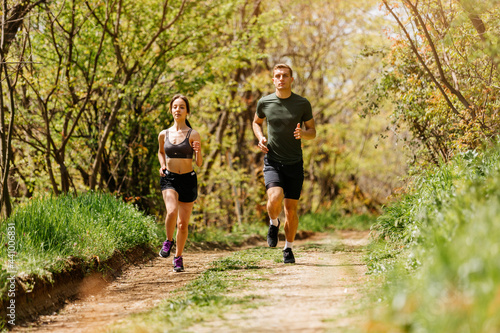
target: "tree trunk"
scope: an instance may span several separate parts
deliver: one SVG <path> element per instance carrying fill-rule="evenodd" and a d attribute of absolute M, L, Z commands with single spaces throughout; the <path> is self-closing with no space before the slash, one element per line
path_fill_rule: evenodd
<path fill-rule="evenodd" d="M 24 21 L 24 19 L 35 6 L 46 1 L 21 1 L 17 4 L 9 8 L 7 0 L 2 0 L 2 26 L 0 46 L 0 78 L 4 73 L 10 100 L 10 118 L 8 128 L 6 128 L 5 117 L 5 108 L 3 96 L 3 87 L 0 87 L 0 120 L 1 124 L 0 133 L 0 152 L 1 162 L 0 160 L 1 170 L 0 209 L 4 217 L 10 216 L 12 209 L 7 181 L 9 176 L 11 160 L 11 145 L 12 135 L 15 118 L 15 108 L 13 96 L 14 85 L 11 82 L 5 60 L 10 46 L 16 37 L 18 32 Z M 18 66 L 17 71 L 20 71 Z"/>
<path fill-rule="evenodd" d="M 94 190 L 96 186 L 97 182 L 97 175 L 99 171 L 101 164 L 102 157 L 106 143 L 117 116 L 118 112 L 121 108 L 122 102 L 122 98 L 118 98 L 114 105 L 109 119 L 104 130 L 104 132 L 100 140 L 99 139 L 99 144 L 97 152 L 92 166 L 91 173 L 89 180 L 89 186 L 90 190 Z M 122 90 L 119 94 L 123 94 Z"/>

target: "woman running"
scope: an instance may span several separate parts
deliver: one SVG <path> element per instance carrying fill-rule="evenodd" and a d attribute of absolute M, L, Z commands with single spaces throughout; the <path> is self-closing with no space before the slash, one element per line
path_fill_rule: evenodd
<path fill-rule="evenodd" d="M 165 230 L 167 238 L 158 254 L 164 258 L 169 257 L 174 243 L 173 238 L 176 225 L 177 229 L 175 255 L 173 261 L 175 273 L 184 271 L 182 254 L 188 235 L 188 225 L 195 200 L 197 196 L 197 176 L 193 168 L 193 154 L 196 165 L 200 167 L 203 161 L 201 151 L 201 139 L 199 133 L 191 128 L 187 117 L 190 112 L 188 99 L 182 95 L 175 95 L 170 102 L 170 110 L 174 119 L 173 126 L 160 132 L 158 139 L 159 143 L 158 157 L 161 166 L 159 170 L 161 178 L 160 182 L 162 193 L 166 208 Z"/>

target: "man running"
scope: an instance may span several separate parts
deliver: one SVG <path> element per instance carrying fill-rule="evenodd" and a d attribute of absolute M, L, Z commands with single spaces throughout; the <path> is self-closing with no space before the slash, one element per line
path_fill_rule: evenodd
<path fill-rule="evenodd" d="M 292 249 L 299 222 L 297 209 L 304 178 L 301 139 L 313 139 L 317 136 L 310 102 L 305 98 L 293 93 L 291 87 L 294 79 L 291 67 L 285 64 L 277 64 L 273 69 L 273 82 L 275 86 L 275 93 L 265 96 L 258 101 L 256 112 L 252 126 L 254 133 L 258 140 L 258 146 L 266 155 L 264 159 L 264 172 L 265 184 L 268 197 L 267 208 L 270 219 L 270 224 L 267 237 L 268 245 L 276 248 L 278 241 L 278 234 L 280 223 L 278 218 L 284 202 L 285 219 L 284 228 L 286 241 L 283 252 L 284 263 L 296 263 Z M 267 130 L 268 138 L 264 137 L 263 128 L 264 119 L 267 119 Z"/>

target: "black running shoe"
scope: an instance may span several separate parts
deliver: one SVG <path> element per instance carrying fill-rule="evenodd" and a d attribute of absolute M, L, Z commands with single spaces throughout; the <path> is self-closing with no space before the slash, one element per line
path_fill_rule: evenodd
<path fill-rule="evenodd" d="M 284 262 L 285 264 L 290 263 L 295 263 L 295 259 L 291 248 L 287 248 L 283 250 L 283 254 Z"/>
<path fill-rule="evenodd" d="M 171 250 L 174 244 L 174 242 L 169 240 L 166 240 L 163 244 L 162 248 L 159 253 L 159 256 L 163 258 L 168 258 L 170 255 Z"/>
<path fill-rule="evenodd" d="M 279 219 L 278 218 L 278 226 L 270 225 L 269 228 L 267 236 L 267 240 L 269 247 L 276 247 L 278 242 L 278 235 L 280 223 Z"/>
<path fill-rule="evenodd" d="M 174 272 L 182 272 L 184 271 L 183 260 L 182 256 L 178 256 L 180 257 L 174 257 L 173 264 L 174 262 L 174 269 L 173 267 Z"/>

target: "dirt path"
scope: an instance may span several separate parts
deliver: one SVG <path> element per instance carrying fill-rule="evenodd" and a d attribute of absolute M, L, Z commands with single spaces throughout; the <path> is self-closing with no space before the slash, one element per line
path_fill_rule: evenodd
<path fill-rule="evenodd" d="M 189 270 L 181 274 L 173 273 L 172 268 L 172 258 L 163 259 L 158 257 L 141 266 L 132 266 L 114 281 L 102 287 L 102 279 L 89 279 L 80 291 L 76 301 L 71 302 L 56 314 L 41 316 L 37 322 L 16 327 L 12 332 L 91 332 L 101 328 L 117 320 L 122 319 L 131 314 L 144 311 L 157 305 L 162 299 L 166 298 L 171 291 L 181 287 L 192 280 L 209 267 L 210 263 L 225 255 L 230 253 L 226 251 L 211 251 L 213 252 L 184 253 L 184 261 L 189 263 Z"/>
<path fill-rule="evenodd" d="M 346 316 L 354 305 L 353 301 L 360 297 L 359 290 L 366 278 L 364 274 L 366 269 L 361 261 L 362 253 L 359 249 L 368 243 L 368 232 L 342 232 L 335 235 L 321 235 L 308 240 L 295 242 L 297 246 L 296 255 L 297 265 L 285 265 L 277 263 L 268 263 L 271 272 L 267 278 L 258 280 L 247 286 L 243 292 L 259 296 L 259 307 L 243 310 L 237 306 L 229 313 L 224 314 L 223 319 L 198 325 L 189 329 L 193 332 L 211 332 L 215 331 L 232 332 L 254 331 L 293 332 L 315 332 L 350 326 L 355 318 Z M 82 290 L 77 300 L 70 303 L 57 314 L 43 316 L 36 322 L 23 327 L 16 327 L 13 332 L 85 332 L 102 331 L 103 327 L 120 320 L 131 314 L 141 312 L 156 305 L 172 291 L 192 280 L 209 267 L 210 263 L 217 259 L 230 254 L 227 250 L 206 252 L 185 253 L 185 262 L 189 264 L 189 269 L 181 274 L 172 272 L 171 259 L 156 258 L 144 265 L 129 268 L 120 278 L 104 287 L 90 280 Z"/>
<path fill-rule="evenodd" d="M 303 332 L 349 332 L 360 318 L 353 311 L 361 295 L 359 292 L 367 278 L 365 274 L 367 268 L 362 262 L 362 249 L 368 242 L 368 232 L 340 232 L 335 237 L 327 236 L 305 241 L 298 245 L 295 265 L 269 264 L 275 274 L 266 276 L 267 279 L 259 279 L 251 285 L 247 285 L 243 293 L 239 292 L 239 296 L 246 294 L 256 295 L 264 305 L 251 309 L 247 307 L 234 307 L 234 310 L 223 315 L 223 320 L 199 324 L 190 328 L 191 332 Z"/>

